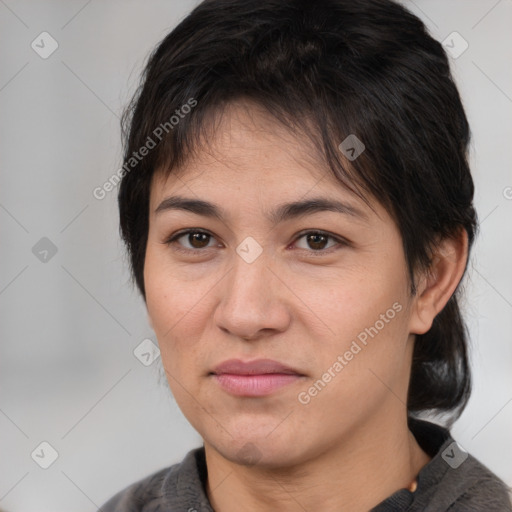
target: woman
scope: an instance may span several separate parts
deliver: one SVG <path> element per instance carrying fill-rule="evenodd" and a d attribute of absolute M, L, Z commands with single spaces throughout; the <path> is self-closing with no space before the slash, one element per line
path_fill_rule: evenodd
<path fill-rule="evenodd" d="M 457 299 L 478 224 L 472 202 L 474 189 L 467 159 L 469 126 L 442 46 L 428 35 L 422 22 L 400 5 L 388 0 L 318 0 L 209 0 L 202 3 L 163 40 L 149 59 L 141 86 L 125 116 L 125 153 L 119 197 L 121 232 L 128 249 L 133 277 L 144 299 L 159 345 L 168 382 L 182 412 L 205 441 L 179 464 L 161 470 L 119 492 L 101 508 L 105 511 L 343 511 L 512 511 L 505 483 L 455 443 L 447 429 L 463 410 L 471 391 L 465 329 Z M 426 411 L 452 415 L 444 428 L 418 418 Z"/>

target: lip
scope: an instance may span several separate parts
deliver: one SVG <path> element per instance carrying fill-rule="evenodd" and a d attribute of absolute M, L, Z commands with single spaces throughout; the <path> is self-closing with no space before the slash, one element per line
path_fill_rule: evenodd
<path fill-rule="evenodd" d="M 276 361 L 268 359 L 261 359 L 247 362 L 237 359 L 231 359 L 224 362 L 217 366 L 211 374 L 218 384 L 227 392 L 236 396 L 255 397 L 259 397 L 268 395 L 303 378 L 305 376 L 296 370 Z"/>
<path fill-rule="evenodd" d="M 223 362 L 214 368 L 213 373 L 216 374 L 225 374 L 250 375 L 275 374 L 287 374 L 302 375 L 298 371 L 279 362 L 269 359 L 261 359 L 245 362 L 239 359 L 231 359 Z"/>

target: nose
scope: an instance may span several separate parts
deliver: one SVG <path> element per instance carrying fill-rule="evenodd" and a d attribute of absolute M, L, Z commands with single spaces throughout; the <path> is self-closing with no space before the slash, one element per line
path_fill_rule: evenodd
<path fill-rule="evenodd" d="M 214 314 L 214 322 L 219 328 L 235 337 L 247 340 L 253 340 L 285 331 L 291 322 L 290 306 L 286 299 L 287 287 L 276 277 L 277 271 L 269 266 L 267 259 L 263 253 L 253 262 L 249 263 L 235 253 L 233 267 L 218 288 L 219 297 L 218 305 Z"/>

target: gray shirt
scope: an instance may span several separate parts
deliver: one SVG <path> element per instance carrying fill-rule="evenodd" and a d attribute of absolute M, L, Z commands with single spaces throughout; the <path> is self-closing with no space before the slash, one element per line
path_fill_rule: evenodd
<path fill-rule="evenodd" d="M 409 427 L 423 450 L 433 458 L 419 473 L 417 490 L 413 493 L 406 489 L 399 489 L 369 512 L 512 512 L 510 497 L 510 489 L 493 473 L 475 458 L 460 449 L 446 429 L 432 423 L 414 419 L 409 419 Z M 189 451 L 182 462 L 160 470 L 133 484 L 118 493 L 100 508 L 100 512 L 213 512 L 205 490 L 205 485 L 207 474 L 204 446 Z"/>

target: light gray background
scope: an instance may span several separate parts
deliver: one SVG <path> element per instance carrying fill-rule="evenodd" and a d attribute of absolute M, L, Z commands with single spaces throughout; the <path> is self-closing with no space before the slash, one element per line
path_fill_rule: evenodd
<path fill-rule="evenodd" d="M 9 512 L 90 512 L 127 484 L 182 459 L 186 452 L 202 442 L 178 410 L 161 376 L 160 359 L 146 368 L 132 353 L 142 340 L 153 337 L 142 301 L 131 287 L 119 237 L 115 190 L 100 202 L 91 193 L 119 168 L 121 160 L 118 116 L 133 92 L 147 54 L 196 3 L 191 1 L 54 1 L 0 0 L 0 142 L 1 146 L 0 219 L 1 226 L 0 327 L 0 509 Z M 512 485 L 512 272 L 511 268 L 512 160 L 512 43 L 511 31 L 512 0 L 418 0 L 403 2 L 424 20 L 435 38 L 442 41 L 455 30 L 470 44 L 466 52 L 451 61 L 473 131 L 471 159 L 477 192 L 476 203 L 482 224 L 467 282 L 468 297 L 465 306 L 473 342 L 474 391 L 469 406 L 453 430 L 458 442 Z M 60 46 L 48 59 L 42 59 L 30 46 L 43 30 L 49 32 Z M 45 440 L 58 452 L 58 459 L 47 469 L 40 468 L 30 455 Z M 31 250 L 42 237 L 50 238 L 58 252 L 44 263 Z"/>

